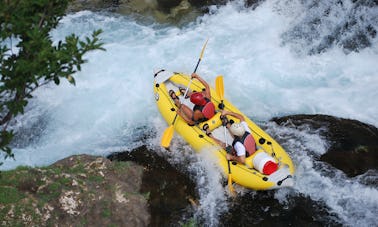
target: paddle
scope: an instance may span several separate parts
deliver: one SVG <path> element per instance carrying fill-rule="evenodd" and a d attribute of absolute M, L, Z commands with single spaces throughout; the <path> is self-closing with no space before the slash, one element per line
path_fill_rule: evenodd
<path fill-rule="evenodd" d="M 161 146 L 165 148 L 168 148 L 173 137 L 174 131 L 174 125 L 178 115 L 176 111 L 176 114 L 172 123 L 164 132 L 161 141 Z M 201 51 L 201 53 L 195 68 L 193 73 L 195 73 L 196 72 L 200 62 L 202 60 L 203 54 L 207 44 L 208 40 L 209 39 L 207 39 Z M 185 92 L 184 97 L 186 97 L 188 91 L 191 84 L 193 78 L 191 78 Z"/>
<path fill-rule="evenodd" d="M 224 93 L 223 76 L 222 77 L 221 75 L 216 77 L 216 92 L 220 98 L 221 99 L 221 103 L 219 107 L 221 109 L 225 108 L 224 107 L 223 101 Z M 227 160 L 228 164 L 228 186 L 230 191 L 233 195 L 235 194 L 235 190 L 232 184 L 232 175 L 230 166 L 230 162 L 231 161 Z M 227 140 L 227 132 L 226 125 L 222 125 L 224 126 L 224 134 L 225 138 L 226 148 L 226 150 L 228 145 Z"/>
<path fill-rule="evenodd" d="M 216 92 L 220 98 L 221 100 L 221 102 L 218 107 L 223 110 L 224 106 L 223 102 L 224 92 L 223 80 L 223 76 L 220 75 L 216 77 Z"/>
<path fill-rule="evenodd" d="M 208 40 L 209 39 L 207 39 L 201 51 L 201 53 L 196 66 L 193 73 L 195 73 L 196 72 L 200 62 L 202 59 L 203 54 L 207 44 Z M 186 88 L 184 96 L 185 98 L 187 94 L 193 78 L 191 78 L 187 87 Z"/>

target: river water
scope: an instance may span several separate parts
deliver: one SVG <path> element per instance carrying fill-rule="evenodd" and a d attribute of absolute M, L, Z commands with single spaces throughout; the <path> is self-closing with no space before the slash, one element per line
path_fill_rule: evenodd
<path fill-rule="evenodd" d="M 85 11 L 69 15 L 63 18 L 58 28 L 50 34 L 56 41 L 73 32 L 83 37 L 90 35 L 93 30 L 101 28 L 104 32 L 101 36 L 106 52 L 98 51 L 86 55 L 89 61 L 75 77 L 77 86 L 73 87 L 64 81 L 58 88 L 53 85 L 38 89 L 28 107 L 25 115 L 18 118 L 13 128 L 19 133 L 13 145 L 16 160 L 6 160 L 0 169 L 12 169 L 19 165 L 47 165 L 70 155 L 83 153 L 106 156 L 114 152 L 132 150 L 143 145 L 165 157 L 170 162 L 183 168 L 195 181 L 199 196 L 199 205 L 194 216 L 210 226 L 221 225 L 225 212 L 237 212 L 235 205 L 240 203 L 230 199 L 225 186 L 221 184 L 222 177 L 208 152 L 195 154 L 181 138 L 175 136 L 169 154 L 159 147 L 161 133 L 168 126 L 161 117 L 155 105 L 152 91 L 153 71 L 162 68 L 172 71 L 189 73 L 193 71 L 204 42 L 209 39 L 202 61 L 197 72 L 213 86 L 216 75 L 224 75 L 225 96 L 250 117 L 265 129 L 288 150 L 296 166 L 296 184 L 293 188 L 269 192 L 269 199 L 281 207 L 280 213 L 290 208 L 291 198 L 300 196 L 305 203 L 308 199 L 327 209 L 329 218 L 321 223 L 329 224 L 336 223 L 349 226 L 375 226 L 378 221 L 378 189 L 362 183 L 365 178 L 378 179 L 375 172 L 349 179 L 340 171 L 313 158 L 325 153 L 330 144 L 316 131 L 309 128 L 289 128 L 269 122 L 271 118 L 294 114 L 324 114 L 353 119 L 378 126 L 378 110 L 376 98 L 378 94 L 378 39 L 376 33 L 378 29 L 378 8 L 376 4 L 357 5 L 363 1 L 354 2 L 345 0 L 333 1 L 271 1 L 263 1 L 256 9 L 245 8 L 239 0 L 223 6 L 212 6 L 209 13 L 181 27 L 153 22 L 152 17 L 137 21 L 135 17 Z M 239 198 L 254 199 L 265 195 L 238 188 Z M 274 212 L 270 212 L 268 203 L 263 211 L 270 214 L 265 218 L 274 217 Z"/>

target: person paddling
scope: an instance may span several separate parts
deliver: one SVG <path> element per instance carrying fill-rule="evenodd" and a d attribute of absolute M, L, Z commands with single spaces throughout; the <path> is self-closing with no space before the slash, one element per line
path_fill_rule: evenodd
<path fill-rule="evenodd" d="M 178 108 L 176 113 L 183 118 L 191 127 L 197 124 L 208 120 L 215 115 L 215 105 L 211 101 L 211 96 L 210 87 L 207 82 L 203 79 L 197 74 L 193 73 L 191 76 L 193 80 L 194 78 L 200 81 L 203 85 L 205 87 L 202 92 L 193 92 L 187 97 L 190 97 L 190 100 L 194 105 L 193 109 L 191 109 L 186 105 L 181 103 L 173 90 L 170 90 L 169 93 L 170 96 Z M 185 89 L 180 87 L 180 91 L 183 95 L 185 93 Z"/>
<path fill-rule="evenodd" d="M 234 112 L 223 110 L 221 116 L 222 120 L 222 124 L 228 128 L 231 134 L 234 139 L 232 143 L 232 148 L 226 148 L 227 152 L 226 159 L 232 161 L 236 161 L 245 164 L 245 158 L 251 155 L 256 152 L 256 144 L 247 123 L 245 121 L 244 117 L 240 114 Z M 240 120 L 240 123 L 233 123 L 227 120 L 227 115 L 232 116 Z M 221 146 L 224 144 L 220 144 Z"/>

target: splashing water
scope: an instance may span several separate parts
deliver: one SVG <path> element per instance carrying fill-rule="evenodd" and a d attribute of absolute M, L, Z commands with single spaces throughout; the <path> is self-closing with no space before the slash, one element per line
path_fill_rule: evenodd
<path fill-rule="evenodd" d="M 132 149 L 145 143 L 158 148 L 160 136 L 166 126 L 155 106 L 152 91 L 153 70 L 159 68 L 188 73 L 192 72 L 204 41 L 210 39 L 197 72 L 213 86 L 216 75 L 223 74 L 225 83 L 225 96 L 256 122 L 265 122 L 271 118 L 292 114 L 325 114 L 355 119 L 378 126 L 378 109 L 374 97 L 378 97 L 378 48 L 376 35 L 366 35 L 365 45 L 354 44 L 358 51 L 350 52 L 346 48 L 355 35 L 365 31 L 378 31 L 377 6 L 357 6 L 350 1 L 321 1 L 317 3 L 294 1 L 265 1 L 254 10 L 244 8 L 239 0 L 221 7 L 211 7 L 210 13 L 181 28 L 169 25 L 139 23 L 130 17 L 84 11 L 64 17 L 58 29 L 51 33 L 55 41 L 71 33 L 87 36 L 95 29 L 103 28 L 102 38 L 107 52 L 94 52 L 87 55 L 89 61 L 76 76 L 76 88 L 64 82 L 58 87 L 44 87 L 36 92 L 25 115 L 18 118 L 14 128 L 18 133 L 13 149 L 16 160 L 5 160 L 2 169 L 12 169 L 19 165 L 46 165 L 73 154 L 107 155 L 113 152 Z M 282 139 L 283 146 L 288 149 L 297 167 L 295 191 L 310 196 L 314 201 L 323 200 L 348 225 L 369 225 L 378 222 L 376 217 L 378 200 L 377 189 L 361 185 L 356 179 L 348 179 L 339 172 L 332 178 L 324 175 L 324 171 L 315 167 L 313 157 L 326 151 L 326 142 L 314 133 L 304 129 L 298 131 L 268 125 L 269 133 Z M 223 188 L 216 188 L 220 193 L 204 193 L 219 182 L 220 178 L 215 169 L 209 169 L 205 163 L 198 161 L 188 167 L 198 178 L 201 197 L 199 215 L 211 215 L 209 225 L 218 225 L 219 214 L 226 210 L 218 208 L 226 202 Z M 286 190 L 276 192 L 276 197 L 284 201 Z M 353 20 L 353 26 L 342 26 Z M 202 155 L 199 160 L 207 160 Z M 322 164 L 323 168 L 331 168 Z"/>

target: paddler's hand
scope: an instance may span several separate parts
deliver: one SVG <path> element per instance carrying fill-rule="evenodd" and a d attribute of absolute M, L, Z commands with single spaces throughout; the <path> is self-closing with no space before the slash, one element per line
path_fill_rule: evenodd
<path fill-rule="evenodd" d="M 226 155 L 226 159 L 230 161 L 232 161 L 232 155 L 227 153 Z"/>
<path fill-rule="evenodd" d="M 199 75 L 195 73 L 192 73 L 191 77 L 192 79 L 197 78 L 198 80 L 199 76 Z"/>
<path fill-rule="evenodd" d="M 221 116 L 225 116 L 229 114 L 229 111 L 225 110 L 223 110 L 222 109 Z"/>

